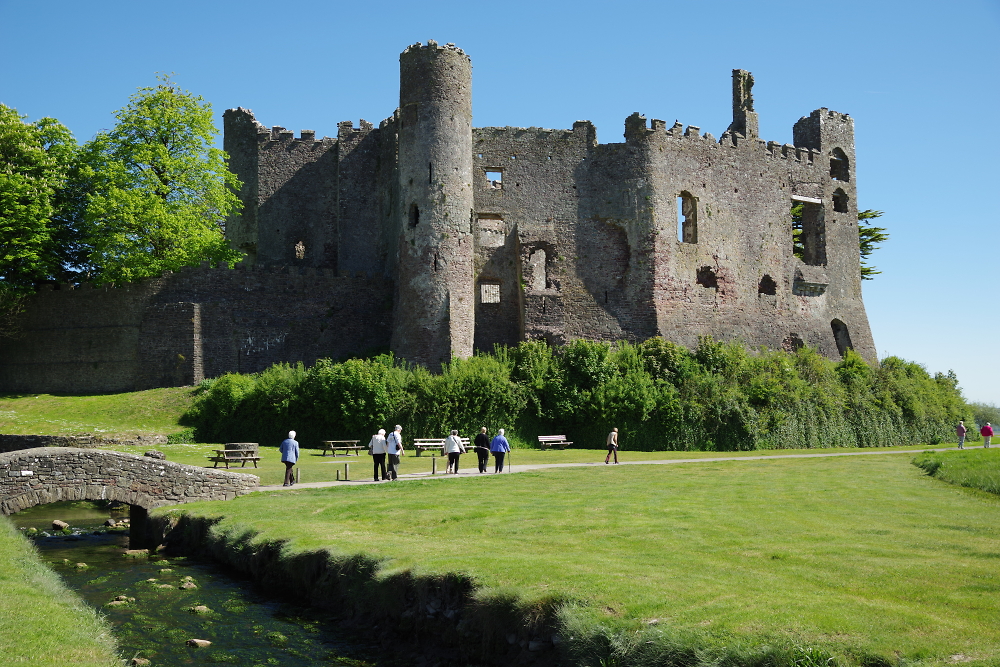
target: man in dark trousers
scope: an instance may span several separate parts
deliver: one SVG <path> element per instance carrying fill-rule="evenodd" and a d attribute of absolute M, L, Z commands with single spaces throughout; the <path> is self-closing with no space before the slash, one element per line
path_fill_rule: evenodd
<path fill-rule="evenodd" d="M 490 452 L 490 439 L 487 433 L 486 427 L 482 427 L 480 432 L 476 437 L 474 441 L 474 449 L 478 457 L 479 473 L 486 473 Z"/>
<path fill-rule="evenodd" d="M 293 468 L 299 457 L 299 445 L 295 439 L 296 431 L 290 431 L 287 438 L 283 440 L 279 447 L 281 455 L 281 460 L 285 466 L 285 473 L 283 486 L 290 486 L 294 484 L 293 473 Z"/>

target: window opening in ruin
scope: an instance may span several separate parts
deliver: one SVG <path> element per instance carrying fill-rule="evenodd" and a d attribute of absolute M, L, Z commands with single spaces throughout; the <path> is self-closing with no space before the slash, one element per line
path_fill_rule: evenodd
<path fill-rule="evenodd" d="M 841 148 L 837 147 L 831 152 L 830 167 L 830 175 L 834 180 L 845 181 L 850 181 L 849 168 L 849 160 L 846 154 Z"/>
<path fill-rule="evenodd" d="M 433 184 L 433 163 L 429 163 L 428 168 L 429 180 L 429 184 Z"/>
<path fill-rule="evenodd" d="M 833 207 L 835 212 L 846 213 L 849 211 L 849 197 L 843 189 L 838 188 L 834 193 L 832 198 L 833 200 Z"/>
<path fill-rule="evenodd" d="M 535 291 L 547 289 L 547 271 L 546 267 L 547 255 L 546 251 L 542 249 L 538 249 L 531 253 L 528 264 L 529 265 L 530 275 L 529 289 Z"/>
<path fill-rule="evenodd" d="M 478 228 L 477 243 L 482 248 L 495 248 L 504 247 L 506 240 L 506 227 L 501 216 L 493 214 L 481 214 L 478 218 Z"/>
<path fill-rule="evenodd" d="M 764 274 L 759 283 L 758 288 L 758 293 L 766 295 L 776 295 L 776 284 L 770 275 Z"/>
<path fill-rule="evenodd" d="M 703 266 L 697 270 L 696 283 L 706 288 L 711 288 L 718 289 L 718 281 L 715 273 L 710 266 Z"/>
<path fill-rule="evenodd" d="M 503 173 L 502 170 L 486 170 L 485 173 L 487 183 L 487 187 L 491 189 L 502 190 Z"/>
<path fill-rule="evenodd" d="M 802 348 L 805 344 L 802 338 L 796 333 L 789 333 L 782 342 L 781 346 L 784 351 L 789 352 L 794 352 Z"/>
<path fill-rule="evenodd" d="M 305 259 L 305 253 L 306 249 L 305 245 L 303 241 L 299 240 L 294 247 L 294 254 L 296 260 L 301 260 Z"/>
<path fill-rule="evenodd" d="M 683 191 L 677 198 L 677 225 L 678 241 L 685 243 L 697 243 L 697 200 L 689 192 Z"/>
<path fill-rule="evenodd" d="M 839 354 L 843 357 L 849 349 L 853 349 L 852 343 L 847 325 L 837 318 L 831 321 L 831 326 Z"/>
<path fill-rule="evenodd" d="M 481 303 L 486 304 L 497 304 L 501 302 L 500 295 L 500 283 L 480 283 Z"/>
<path fill-rule="evenodd" d="M 413 203 L 410 208 L 409 215 L 409 226 L 414 229 L 419 223 L 419 209 L 417 205 Z"/>
<path fill-rule="evenodd" d="M 608 292 L 609 291 L 605 290 L 604 295 L 604 302 L 607 303 L 608 303 Z"/>
<path fill-rule="evenodd" d="M 825 222 L 823 205 L 820 200 L 802 197 L 793 197 L 791 204 L 792 242 L 793 255 L 809 265 L 826 265 L 825 230 Z"/>

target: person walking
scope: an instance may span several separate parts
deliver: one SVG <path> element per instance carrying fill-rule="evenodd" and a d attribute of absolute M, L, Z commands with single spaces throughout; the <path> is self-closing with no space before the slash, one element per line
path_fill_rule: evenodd
<path fill-rule="evenodd" d="M 490 444 L 490 450 L 493 454 L 495 461 L 495 473 L 499 473 L 503 472 L 504 460 L 506 453 L 510 452 L 510 447 L 505 435 L 505 430 L 501 428 L 496 436 L 492 440 Z"/>
<path fill-rule="evenodd" d="M 386 469 L 386 460 L 387 452 L 385 430 L 381 428 L 377 434 L 373 436 L 368 445 L 369 454 L 373 457 L 374 481 L 380 481 L 379 473 L 381 468 L 381 481 L 389 480 Z"/>
<path fill-rule="evenodd" d="M 292 471 L 299 457 L 299 444 L 295 439 L 296 435 L 296 431 L 289 431 L 287 438 L 281 442 L 279 448 L 281 455 L 281 460 L 285 466 L 285 473 L 283 486 L 287 487 L 294 485 L 293 475 Z"/>
<path fill-rule="evenodd" d="M 474 450 L 478 456 L 479 473 L 487 473 L 487 467 L 490 454 L 490 439 L 487 433 L 486 427 L 481 427 L 480 433 L 476 435 L 474 443 Z"/>
<path fill-rule="evenodd" d="M 404 452 L 401 434 L 402 429 L 401 425 L 396 425 L 393 432 L 386 439 L 386 443 L 388 462 L 389 479 L 394 480 L 398 479 L 398 471 L 400 462 L 400 458 Z"/>
<path fill-rule="evenodd" d="M 457 430 L 452 430 L 451 433 L 445 441 L 444 446 L 444 450 L 448 457 L 448 461 L 446 473 L 458 474 L 459 458 L 462 453 L 466 453 L 466 449 L 459 436 Z"/>
<path fill-rule="evenodd" d="M 608 464 L 613 454 L 615 464 L 619 463 L 617 455 L 618 449 L 618 429 L 616 426 L 608 435 L 606 441 L 608 452 L 606 457 L 605 464 Z"/>
<path fill-rule="evenodd" d="M 991 443 L 991 439 L 994 434 L 991 424 L 988 422 L 981 428 L 980 433 L 983 438 L 984 448 L 989 448 Z"/>
<path fill-rule="evenodd" d="M 958 425 L 956 428 L 956 432 L 958 439 L 958 449 L 964 449 L 964 444 L 966 436 L 967 430 L 964 424 L 964 420 L 960 420 Z"/>

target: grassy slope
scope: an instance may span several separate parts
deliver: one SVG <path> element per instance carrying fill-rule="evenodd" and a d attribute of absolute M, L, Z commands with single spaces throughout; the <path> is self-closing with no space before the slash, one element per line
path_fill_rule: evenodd
<path fill-rule="evenodd" d="M 70 435 L 81 433 L 94 433 L 131 435 L 138 434 L 169 434 L 184 430 L 178 423 L 180 417 L 188 408 L 192 402 L 191 388 L 152 389 L 134 393 L 82 396 L 60 396 L 45 394 L 12 395 L 0 396 L 0 433 L 17 434 Z"/>
<path fill-rule="evenodd" d="M 97 666 L 106 667 L 122 664 L 115 659 L 115 646 L 109 629 L 97 613 L 66 587 L 55 573 L 43 565 L 35 551 L 6 518 L 0 517 L 0 603 L 0 665 L 30 665 L 34 667 Z"/>
<path fill-rule="evenodd" d="M 925 453 L 915 458 L 914 463 L 939 479 L 962 486 L 979 489 L 996 494 L 1000 494 L 1000 448 L 993 447 L 989 449 Z"/>
<path fill-rule="evenodd" d="M 228 517 L 222 526 L 251 526 L 267 538 L 291 539 L 291 549 L 326 548 L 337 553 L 369 553 L 385 558 L 388 571 L 409 568 L 423 572 L 465 571 L 489 587 L 516 591 L 530 599 L 560 592 L 589 602 L 594 610 L 606 610 L 608 620 L 662 618 L 681 626 L 765 637 L 777 635 L 797 643 L 820 644 L 838 651 L 849 647 L 935 662 L 959 653 L 986 661 L 1000 661 L 1000 579 L 997 574 L 1000 502 L 930 480 L 901 455 L 823 459 L 709 463 L 548 471 L 444 483 L 424 481 L 401 484 L 258 494 L 226 503 L 200 503 L 177 510 Z"/>

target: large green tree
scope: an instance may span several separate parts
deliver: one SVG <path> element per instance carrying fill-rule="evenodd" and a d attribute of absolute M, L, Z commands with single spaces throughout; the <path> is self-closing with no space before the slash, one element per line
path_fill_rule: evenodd
<path fill-rule="evenodd" d="M 224 219 L 241 205 L 236 195 L 240 181 L 227 169 L 224 152 L 212 146 L 217 131 L 213 122 L 211 105 L 188 91 L 183 91 L 167 76 L 160 76 L 157 86 L 140 88 L 127 105 L 115 114 L 119 122 L 112 130 L 99 132 L 81 151 L 81 166 L 72 184 L 74 189 L 67 197 L 70 203 L 81 204 L 80 194 L 85 194 L 82 216 L 68 216 L 67 227 L 79 226 L 79 233 L 67 235 L 78 240 L 90 279 L 98 283 L 131 281 L 206 260 L 216 263 L 233 263 L 243 256 L 228 246 L 224 238 Z"/>
<path fill-rule="evenodd" d="M 860 262 L 860 272 L 862 280 L 872 280 L 875 275 L 883 273 L 867 262 L 874 251 L 880 248 L 880 244 L 890 239 L 886 228 L 865 224 L 865 221 L 881 217 L 885 212 L 869 209 L 858 212 L 858 223 Z M 804 255 L 804 249 L 802 237 L 803 204 L 796 202 L 791 208 L 793 236 L 793 254 L 801 259 Z"/>
<path fill-rule="evenodd" d="M 59 195 L 72 168 L 77 152 L 77 145 L 67 128 L 52 118 L 44 118 L 29 124 L 15 109 L 0 104 L 0 289 L 22 291 L 47 278 L 56 268 L 52 252 L 53 230 L 52 219 L 58 207 Z"/>

